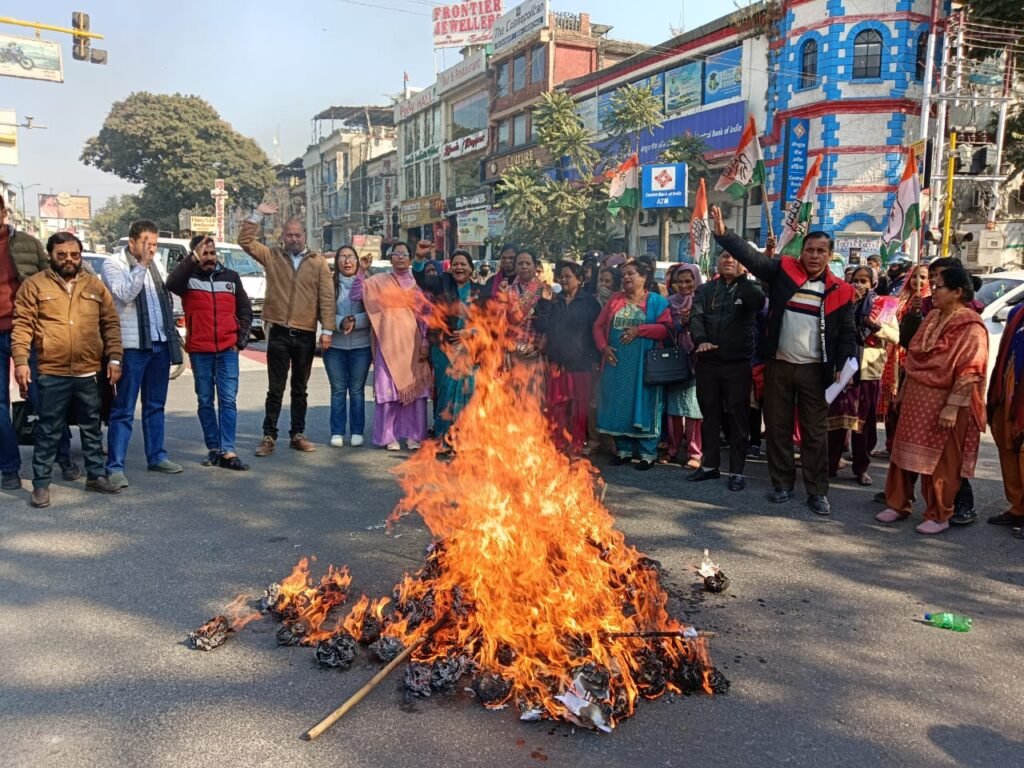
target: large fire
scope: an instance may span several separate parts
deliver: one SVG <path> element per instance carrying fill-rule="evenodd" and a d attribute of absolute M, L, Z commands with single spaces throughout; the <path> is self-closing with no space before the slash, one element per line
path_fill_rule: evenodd
<path fill-rule="evenodd" d="M 664 693 L 723 690 L 728 684 L 710 664 L 705 640 L 670 615 L 656 564 L 627 543 L 595 491 L 596 471 L 588 461 L 572 461 L 555 447 L 528 371 L 508 364 L 505 317 L 493 304 L 488 310 L 473 310 L 467 325 L 474 330 L 455 365 L 474 368 L 476 385 L 473 396 L 447 437 L 452 451 L 445 461 L 437 459 L 438 444 L 427 444 L 395 471 L 405 495 L 389 519 L 389 525 L 414 512 L 421 517 L 436 540 L 421 571 L 406 575 L 394 590 L 393 600 L 361 598 L 344 617 L 330 617 L 331 609 L 345 599 L 350 580 L 346 570 L 331 570 L 315 584 L 304 560 L 268 601 L 283 624 L 278 640 L 318 646 L 318 657 L 350 660 L 356 642 L 368 643 L 384 661 L 421 638 L 405 677 L 408 688 L 426 694 L 452 689 L 459 676 L 471 674 L 476 694 L 487 707 L 517 706 L 524 719 L 557 718 L 609 731 L 619 719 L 632 715 L 639 697 L 654 698 Z M 427 323 L 439 326 L 445 319 L 428 314 Z"/>

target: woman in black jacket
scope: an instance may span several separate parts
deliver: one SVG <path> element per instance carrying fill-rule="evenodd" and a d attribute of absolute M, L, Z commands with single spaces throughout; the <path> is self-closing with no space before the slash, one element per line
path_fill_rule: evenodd
<path fill-rule="evenodd" d="M 600 358 L 593 336 L 593 327 L 601 308 L 595 297 L 585 290 L 583 283 L 584 272 L 581 264 L 563 259 L 556 265 L 555 276 L 562 289 L 552 300 L 544 325 L 549 371 L 547 391 L 547 409 L 556 445 L 576 456 L 582 454 L 586 440 L 589 408 L 593 383 L 593 372 Z"/>

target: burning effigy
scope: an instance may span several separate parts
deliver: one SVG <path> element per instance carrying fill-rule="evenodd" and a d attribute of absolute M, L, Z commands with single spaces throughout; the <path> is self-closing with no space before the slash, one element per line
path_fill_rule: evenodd
<path fill-rule="evenodd" d="M 408 515 L 419 515 L 434 538 L 420 570 L 405 575 L 388 597 L 361 597 L 344 611 L 352 579 L 346 569 L 330 568 L 321 579 L 313 579 L 306 559 L 264 595 L 263 607 L 281 622 L 278 643 L 313 647 L 319 664 L 340 669 L 349 668 L 360 651 L 389 666 L 408 659 L 403 681 L 410 695 L 426 697 L 468 688 L 486 708 L 514 707 L 523 720 L 557 719 L 605 731 L 634 713 L 639 700 L 669 693 L 725 692 L 729 681 L 711 665 L 706 638 L 668 613 L 668 595 L 659 582 L 660 566 L 627 543 L 599 495 L 596 470 L 587 460 L 573 460 L 557 449 L 536 391 L 535 372 L 510 363 L 503 312 L 491 308 L 471 309 L 462 350 L 452 363 L 474 373 L 475 391 L 441 446 L 428 443 L 394 471 L 404 495 L 388 519 L 389 528 Z M 426 324 L 441 323 L 428 309 L 418 308 Z"/>

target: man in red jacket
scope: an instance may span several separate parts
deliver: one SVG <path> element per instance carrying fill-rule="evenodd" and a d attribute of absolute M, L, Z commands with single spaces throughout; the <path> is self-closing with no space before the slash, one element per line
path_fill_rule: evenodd
<path fill-rule="evenodd" d="M 251 303 L 237 273 L 220 265 L 214 238 L 199 235 L 192 239 L 190 256 L 182 260 L 166 280 L 167 290 L 181 297 L 187 330 L 186 349 L 189 354 L 198 402 L 198 414 L 208 452 L 204 465 L 243 471 L 249 468 L 238 456 L 235 450 L 237 411 L 236 404 L 239 376 L 238 352 L 246 346 L 252 321 Z M 217 408 L 213 403 L 216 394 Z"/>

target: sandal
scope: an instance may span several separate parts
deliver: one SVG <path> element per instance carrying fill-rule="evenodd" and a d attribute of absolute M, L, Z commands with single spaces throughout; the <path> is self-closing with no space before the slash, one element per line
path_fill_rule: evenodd
<path fill-rule="evenodd" d="M 201 463 L 202 466 L 217 466 L 221 456 L 220 452 L 216 450 L 209 450 L 208 455 Z"/>
<path fill-rule="evenodd" d="M 863 473 L 855 477 L 857 483 L 862 486 L 871 486 L 873 483 L 871 476 L 866 473 Z"/>
<path fill-rule="evenodd" d="M 237 471 L 249 471 L 249 465 L 244 463 L 237 455 L 229 458 L 221 455 L 218 462 L 220 467 Z"/>
<path fill-rule="evenodd" d="M 701 468 L 701 461 L 698 459 L 690 459 L 685 465 L 686 468 L 695 470 Z"/>

